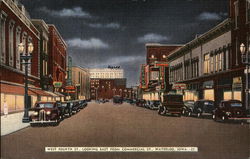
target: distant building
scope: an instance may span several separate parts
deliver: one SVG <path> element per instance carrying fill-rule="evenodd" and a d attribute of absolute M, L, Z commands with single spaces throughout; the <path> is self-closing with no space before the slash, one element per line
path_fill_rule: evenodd
<path fill-rule="evenodd" d="M 112 79 L 106 79 L 92 78 L 91 81 L 91 89 L 90 87 L 91 95 L 91 99 L 110 99 L 115 95 L 119 95 L 123 97 L 125 97 L 125 93 L 124 92 L 126 89 L 126 78 Z"/>
<path fill-rule="evenodd" d="M 77 66 L 73 66 L 72 69 L 72 85 L 76 87 L 76 91 L 74 95 L 74 99 L 89 99 L 90 97 L 90 76 L 89 71 L 88 69 Z"/>
<path fill-rule="evenodd" d="M 184 45 L 174 44 L 163 44 L 153 43 L 149 43 L 145 45 L 146 49 L 146 64 L 141 65 L 141 66 L 140 87 L 142 91 L 142 98 L 149 100 L 159 100 L 161 96 L 162 96 L 164 92 L 168 92 L 171 88 L 170 84 L 169 83 L 169 69 L 168 64 L 167 57 L 171 52 L 172 51 L 179 48 Z"/>
<path fill-rule="evenodd" d="M 124 70 L 120 68 L 92 68 L 94 69 L 89 69 L 90 74 L 90 78 L 105 79 L 109 79 L 124 78 Z"/>

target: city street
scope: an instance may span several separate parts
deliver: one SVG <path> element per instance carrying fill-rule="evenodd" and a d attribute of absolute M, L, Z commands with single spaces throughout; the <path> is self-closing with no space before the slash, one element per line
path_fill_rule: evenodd
<path fill-rule="evenodd" d="M 249 125 L 237 123 L 225 123 L 215 122 L 210 119 L 199 119 L 192 117 L 177 117 L 161 116 L 155 111 L 150 110 L 125 103 L 121 105 L 115 105 L 111 102 L 103 104 L 99 104 L 92 102 L 84 109 L 75 115 L 62 121 L 59 126 L 41 127 L 29 127 L 9 135 L 1 137 L 1 159 L 18 159 L 22 158 L 29 159 L 42 159 L 50 158 L 57 159 L 72 158 L 70 159 L 95 158 L 119 159 L 122 158 L 149 158 L 172 158 L 187 159 L 191 158 L 198 159 L 247 159 L 249 156 Z M 187 152 L 183 153 L 177 152 L 139 152 L 130 153 L 126 152 L 113 153 L 109 152 L 96 153 L 84 152 L 71 152 L 45 153 L 44 149 L 47 145 L 52 147 L 61 146 L 84 147 L 101 146 L 103 147 L 107 146 L 111 147 L 115 146 L 120 147 L 161 147 L 187 146 L 198 147 L 199 152 Z"/>

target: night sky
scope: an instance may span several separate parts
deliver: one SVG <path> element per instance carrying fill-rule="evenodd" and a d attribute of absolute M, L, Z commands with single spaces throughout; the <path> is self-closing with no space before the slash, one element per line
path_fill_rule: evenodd
<path fill-rule="evenodd" d="M 207 31 L 228 17 L 229 0 L 21 0 L 32 19 L 42 19 L 49 24 L 55 24 L 57 28 L 68 45 L 68 53 L 73 59 L 73 64 L 89 68 L 104 68 L 109 65 L 116 66 L 121 66 L 125 71 L 125 76 L 128 82 L 128 86 L 138 84 L 139 80 L 140 64 L 145 63 L 146 54 L 145 43 L 152 42 L 167 44 L 185 44 L 194 38 L 196 34 L 201 34 Z"/>

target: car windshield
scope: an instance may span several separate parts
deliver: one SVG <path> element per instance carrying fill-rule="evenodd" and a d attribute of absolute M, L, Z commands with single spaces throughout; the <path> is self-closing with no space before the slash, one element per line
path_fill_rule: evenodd
<path fill-rule="evenodd" d="M 53 108 L 53 103 L 41 103 L 36 105 L 38 106 L 36 107 L 43 108 Z"/>
<path fill-rule="evenodd" d="M 242 103 L 231 103 L 230 106 L 233 107 L 242 107 Z"/>

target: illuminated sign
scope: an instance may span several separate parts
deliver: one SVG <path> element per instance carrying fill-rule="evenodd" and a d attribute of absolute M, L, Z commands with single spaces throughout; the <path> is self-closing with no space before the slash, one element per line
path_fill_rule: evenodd
<path fill-rule="evenodd" d="M 53 86 L 56 88 L 58 88 L 62 87 L 62 82 L 53 82 Z"/>

